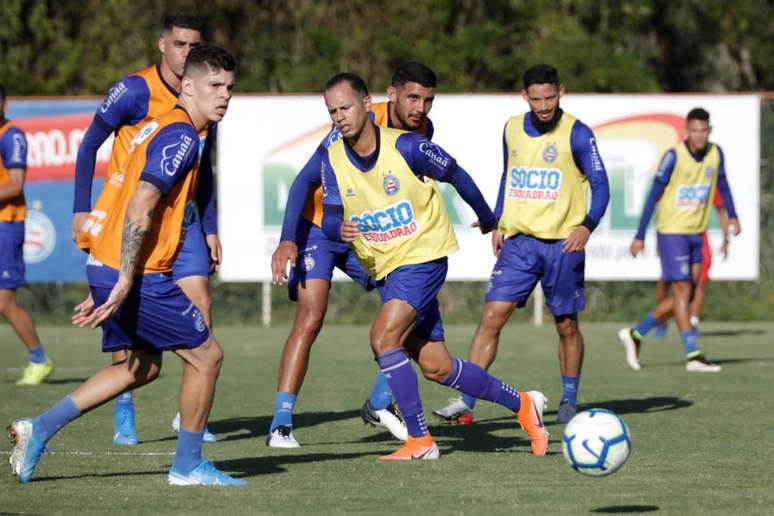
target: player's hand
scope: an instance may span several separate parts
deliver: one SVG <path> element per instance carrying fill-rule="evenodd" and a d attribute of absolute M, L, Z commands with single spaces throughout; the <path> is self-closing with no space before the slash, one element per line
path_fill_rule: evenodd
<path fill-rule="evenodd" d="M 729 242 L 728 238 L 724 238 L 720 250 L 722 257 L 724 261 L 727 260 L 729 252 Z"/>
<path fill-rule="evenodd" d="M 584 226 L 579 226 L 572 231 L 572 232 L 565 240 L 562 249 L 562 251 L 566 253 L 573 252 L 582 252 L 584 249 L 590 237 L 590 230 Z"/>
<path fill-rule="evenodd" d="M 88 326 L 93 329 L 101 325 L 113 316 L 123 303 L 128 295 L 132 285 L 130 280 L 119 277 L 108 298 L 103 304 L 90 311 L 89 314 L 81 317 L 73 316 L 74 324 L 80 327 L 84 327 Z"/>
<path fill-rule="evenodd" d="M 497 222 L 491 223 L 487 225 L 484 225 L 478 220 L 471 223 L 471 227 L 480 229 L 481 234 L 487 234 L 491 232 L 497 228 Z"/>
<path fill-rule="evenodd" d="M 74 242 L 77 242 L 78 237 L 83 230 L 83 227 L 88 218 L 89 212 L 76 212 L 73 216 L 71 226 L 71 237 Z"/>
<path fill-rule="evenodd" d="M 644 250 L 644 241 L 636 238 L 634 238 L 630 246 L 630 252 L 633 258 L 635 257 Z"/>
<path fill-rule="evenodd" d="M 737 218 L 732 218 L 728 220 L 728 230 L 730 234 L 734 236 L 738 236 L 741 232 L 741 227 L 739 222 Z"/>
<path fill-rule="evenodd" d="M 222 247 L 218 235 L 213 234 L 211 235 L 206 235 L 206 242 L 210 252 L 210 273 L 217 272 L 222 261 Z"/>
<path fill-rule="evenodd" d="M 354 241 L 357 237 L 359 233 L 358 228 L 359 223 L 351 221 L 344 221 L 341 226 L 340 232 L 343 241 L 348 243 Z"/>
<path fill-rule="evenodd" d="M 495 257 L 499 257 L 500 252 L 503 246 L 504 241 L 504 237 L 497 229 L 492 232 L 491 242 L 492 246 L 492 250 Z"/>
<path fill-rule="evenodd" d="M 272 272 L 272 282 L 276 285 L 281 285 L 288 278 L 287 267 L 288 261 L 291 267 L 295 266 L 298 252 L 297 246 L 295 242 L 287 240 L 283 240 L 278 245 L 272 256 L 271 264 Z"/>
<path fill-rule="evenodd" d="M 94 309 L 95 304 L 92 296 L 90 292 L 86 299 L 77 305 L 73 309 L 74 313 L 71 320 L 74 325 L 79 325 L 82 320 L 90 315 Z"/>

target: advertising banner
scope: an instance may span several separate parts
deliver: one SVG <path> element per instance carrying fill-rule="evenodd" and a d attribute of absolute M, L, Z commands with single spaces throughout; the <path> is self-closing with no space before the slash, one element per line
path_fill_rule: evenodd
<path fill-rule="evenodd" d="M 28 282 L 85 282 L 85 254 L 75 246 L 70 237 L 73 200 L 73 179 L 78 148 L 99 104 L 99 100 L 16 100 L 10 99 L 6 115 L 13 123 L 24 131 L 28 142 L 27 171 L 24 191 L 28 210 L 25 225 L 24 259 L 26 266 L 26 278 Z M 99 193 L 112 145 L 112 137 L 98 150 L 94 193 Z"/>
<path fill-rule="evenodd" d="M 758 276 L 760 98 L 754 95 L 565 95 L 560 102 L 563 108 L 593 129 L 611 186 L 611 204 L 587 246 L 586 277 L 592 280 L 651 280 L 660 276 L 653 223 L 648 231 L 644 255 L 632 260 L 628 250 L 657 167 L 664 152 L 685 138 L 685 114 L 698 105 L 710 111 L 712 128 L 710 139 L 722 147 L 728 176 L 743 232 L 731 242 L 729 260 L 723 261 L 716 251 L 711 273 L 712 279 L 755 280 Z M 225 120 L 220 124 L 218 150 L 218 186 L 220 229 L 225 258 L 219 276 L 226 281 L 263 281 L 271 279 L 270 258 L 279 237 L 288 190 L 293 179 L 331 127 L 321 95 L 298 96 L 239 96 L 233 99 Z M 529 109 L 520 95 L 438 95 L 430 115 L 435 127 L 434 141 L 450 152 L 473 177 L 490 204 L 494 206 L 503 169 L 502 131 L 507 118 Z M 476 217 L 449 185 L 441 185 L 459 239 L 460 250 L 450 258 L 449 280 L 488 280 L 494 260 L 489 239 L 469 227 Z M 709 232 L 712 249 L 717 251 L 722 241 L 717 217 L 713 212 Z"/>

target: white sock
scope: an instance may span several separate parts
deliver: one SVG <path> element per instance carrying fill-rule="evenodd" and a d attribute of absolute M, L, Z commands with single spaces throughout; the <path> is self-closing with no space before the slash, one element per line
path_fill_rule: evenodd
<path fill-rule="evenodd" d="M 689 318 L 690 323 L 694 328 L 698 328 L 700 322 L 700 318 L 696 316 L 690 316 L 690 320 Z"/>

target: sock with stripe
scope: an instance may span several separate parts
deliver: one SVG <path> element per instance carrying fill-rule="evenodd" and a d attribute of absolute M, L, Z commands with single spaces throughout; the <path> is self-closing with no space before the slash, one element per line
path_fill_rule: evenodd
<path fill-rule="evenodd" d="M 514 387 L 491 375 L 486 371 L 474 363 L 468 362 L 456 357 L 452 357 L 452 366 L 450 374 L 440 383 L 458 390 L 469 396 L 493 402 L 506 407 L 515 412 L 520 409 L 520 396 Z"/>
<path fill-rule="evenodd" d="M 429 433 L 425 419 L 421 400 L 419 395 L 417 377 L 415 370 L 403 349 L 398 348 L 379 355 L 376 360 L 390 388 L 406 424 L 408 433 L 412 437 L 421 437 Z"/>

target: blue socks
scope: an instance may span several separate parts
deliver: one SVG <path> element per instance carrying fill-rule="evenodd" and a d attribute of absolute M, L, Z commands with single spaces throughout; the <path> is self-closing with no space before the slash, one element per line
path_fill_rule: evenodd
<path fill-rule="evenodd" d="M 406 424 L 408 433 L 412 437 L 421 437 L 429 433 L 425 419 L 421 400 L 419 396 L 417 377 L 413 366 L 403 349 L 398 348 L 379 355 L 376 359 L 381 371 L 390 387 Z"/>
<path fill-rule="evenodd" d="M 116 398 L 115 405 L 116 410 L 122 409 L 126 409 L 133 410 L 133 391 L 129 390 L 121 394 Z"/>
<path fill-rule="evenodd" d="M 685 351 L 686 355 L 689 355 L 689 359 L 699 354 L 697 342 L 697 331 L 694 329 L 686 331 L 680 332 L 680 339 Z"/>
<path fill-rule="evenodd" d="M 577 407 L 577 396 L 580 380 L 580 375 L 576 376 L 571 376 L 561 375 L 563 388 L 562 401 L 567 400 L 573 407 Z"/>
<path fill-rule="evenodd" d="M 462 394 L 462 400 L 469 409 L 473 410 L 475 406 L 477 399 L 467 394 Z"/>
<path fill-rule="evenodd" d="M 635 326 L 634 330 L 638 336 L 643 337 L 651 330 L 659 324 L 657 320 L 654 317 L 652 312 L 650 312 Z"/>
<path fill-rule="evenodd" d="M 297 396 L 283 391 L 276 392 L 274 414 L 270 428 L 270 432 L 277 428 L 279 426 L 285 426 L 292 427 L 292 413 L 296 400 Z"/>
<path fill-rule="evenodd" d="M 520 409 L 520 397 L 515 388 L 493 376 L 474 363 L 464 361 L 457 357 L 453 357 L 451 370 L 449 375 L 439 383 L 457 389 L 469 396 L 494 402 L 506 407 L 515 412 Z"/>
<path fill-rule="evenodd" d="M 370 394 L 368 400 L 370 407 L 375 410 L 379 410 L 386 409 L 392 401 L 392 392 L 388 383 L 381 371 L 378 371 Z"/>
<path fill-rule="evenodd" d="M 46 357 L 45 352 L 43 346 L 39 343 L 37 347 L 31 350 L 28 350 L 30 363 L 35 363 L 42 364 L 46 362 Z"/>
<path fill-rule="evenodd" d="M 176 472 L 183 474 L 188 474 L 199 465 L 202 461 L 201 455 L 202 439 L 204 431 L 196 432 L 190 432 L 186 430 L 181 426 L 179 431 L 176 449 L 172 467 Z"/>
<path fill-rule="evenodd" d="M 36 436 L 44 442 L 46 442 L 64 426 L 81 415 L 79 410 L 69 395 L 68 395 L 41 415 L 33 419 L 33 428 Z"/>

